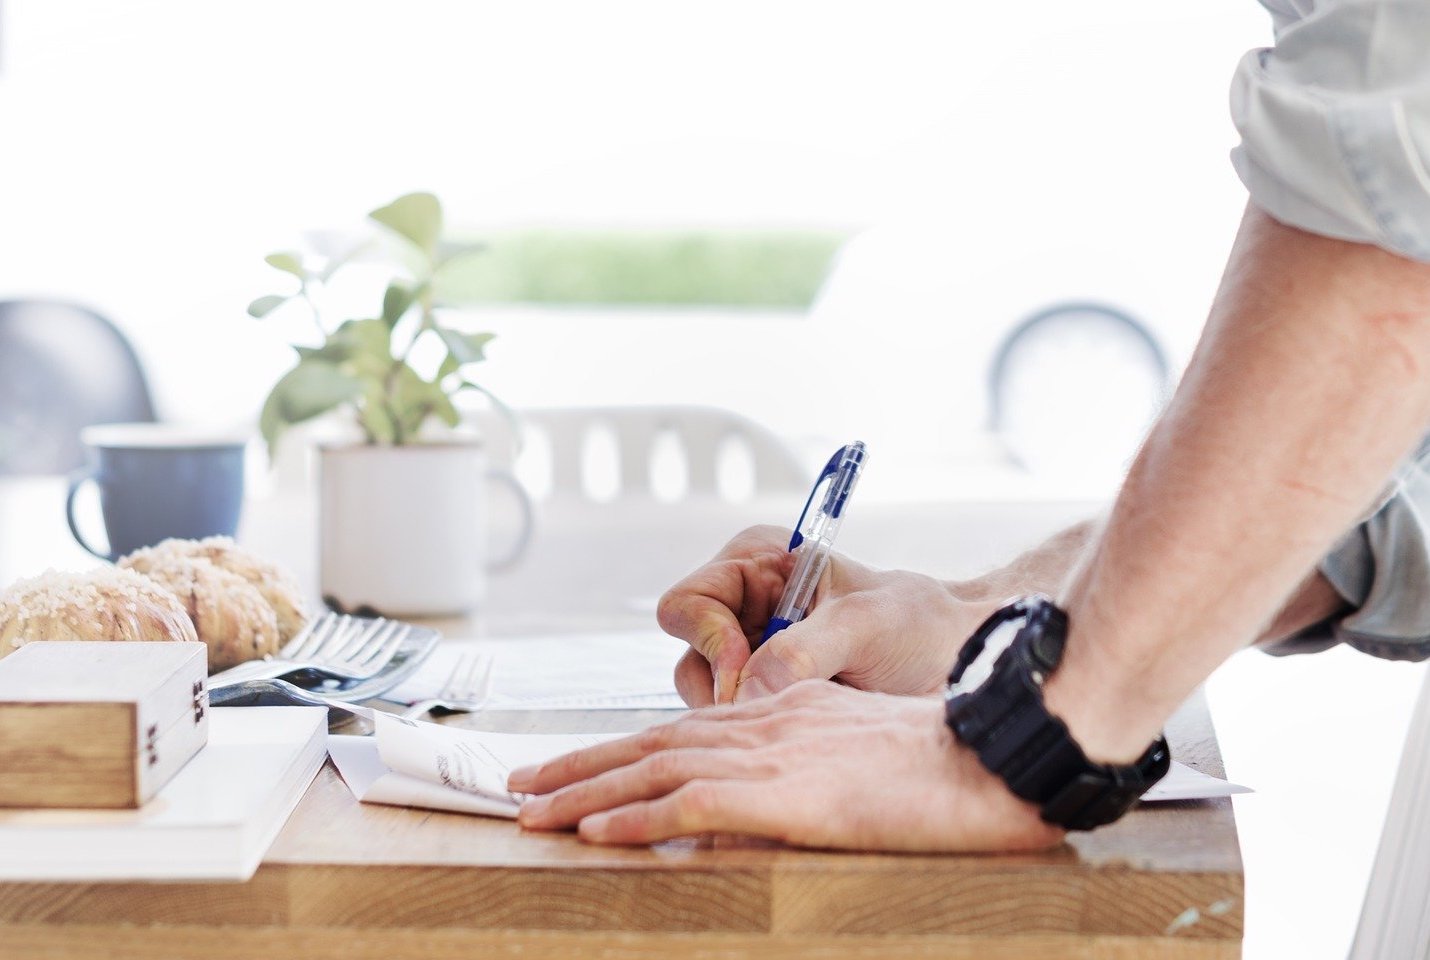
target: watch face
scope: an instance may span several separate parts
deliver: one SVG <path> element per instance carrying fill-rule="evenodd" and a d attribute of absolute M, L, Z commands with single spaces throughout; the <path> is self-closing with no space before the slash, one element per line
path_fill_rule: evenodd
<path fill-rule="evenodd" d="M 982 651 L 966 669 L 957 682 L 949 686 L 947 696 L 952 697 L 971 693 L 979 689 L 990 679 L 996 661 L 1012 643 L 1024 622 L 1021 617 L 1000 623 L 987 638 Z"/>

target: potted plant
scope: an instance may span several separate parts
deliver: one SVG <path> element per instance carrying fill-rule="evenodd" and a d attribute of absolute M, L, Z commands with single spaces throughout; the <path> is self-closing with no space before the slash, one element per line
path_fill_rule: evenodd
<path fill-rule="evenodd" d="M 314 343 L 294 346 L 298 361 L 275 384 L 261 409 L 260 428 L 272 456 L 285 429 L 334 410 L 346 411 L 361 431 L 365 442 L 323 446 L 320 451 L 320 577 L 324 597 L 332 606 L 409 615 L 461 614 L 474 608 L 485 595 L 486 480 L 495 478 L 515 489 L 524 516 L 517 554 L 530 533 L 530 501 L 510 474 L 489 467 L 478 439 L 454 432 L 462 418 L 455 401 L 466 390 L 481 394 L 500 407 L 499 401 L 472 378 L 472 366 L 483 361 L 493 333 L 468 333 L 451 326 L 439 311 L 451 304 L 443 294 L 480 253 L 480 247 L 444 247 L 442 207 L 431 193 L 411 193 L 369 213 L 386 243 L 376 252 L 372 243 L 317 266 L 296 252 L 277 252 L 264 258 L 270 266 L 298 280 L 294 291 L 257 298 L 247 310 L 255 318 L 265 318 L 286 307 L 302 307 L 310 313 L 317 333 Z M 379 311 L 329 327 L 319 308 L 322 291 L 347 264 L 361 256 L 364 263 L 382 262 L 389 274 Z"/>

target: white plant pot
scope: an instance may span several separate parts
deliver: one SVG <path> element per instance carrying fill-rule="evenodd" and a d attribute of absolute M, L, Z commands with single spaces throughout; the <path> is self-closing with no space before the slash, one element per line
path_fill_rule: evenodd
<path fill-rule="evenodd" d="M 320 579 L 323 595 L 344 609 L 372 608 L 388 616 L 440 616 L 468 614 L 479 608 L 486 596 L 487 573 L 491 568 L 513 563 L 525 549 L 532 529 L 532 507 L 529 497 L 509 472 L 490 466 L 481 445 L 475 442 L 440 442 L 399 446 L 351 445 L 323 447 L 320 452 Z M 522 512 L 521 533 L 512 551 L 494 562 L 488 556 L 488 487 L 493 481 L 510 487 L 516 494 L 516 508 Z"/>

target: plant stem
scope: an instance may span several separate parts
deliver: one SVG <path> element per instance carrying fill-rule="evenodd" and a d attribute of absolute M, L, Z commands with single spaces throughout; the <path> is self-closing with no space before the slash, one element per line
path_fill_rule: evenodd
<path fill-rule="evenodd" d="M 312 314 L 313 321 L 321 339 L 326 343 L 327 332 L 321 321 L 320 311 L 315 301 L 310 294 L 307 279 L 301 280 L 300 295 L 308 306 Z"/>

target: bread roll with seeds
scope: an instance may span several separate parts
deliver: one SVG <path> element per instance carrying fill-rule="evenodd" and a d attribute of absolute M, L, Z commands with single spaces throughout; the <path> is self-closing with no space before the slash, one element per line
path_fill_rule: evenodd
<path fill-rule="evenodd" d="M 223 569 L 200 557 L 166 556 L 150 551 L 139 551 L 120 560 L 122 567 L 137 570 L 170 591 L 187 612 L 200 639 L 209 647 L 209 671 L 214 672 L 276 652 L 279 646 L 276 616 L 257 589 L 241 576 Z"/>
<path fill-rule="evenodd" d="M 27 642 L 50 640 L 109 641 L 197 641 L 194 623 L 174 595 L 155 581 L 133 570 L 105 567 L 80 573 L 50 571 L 33 578 L 16 581 L 0 594 L 0 658 L 5 656 Z"/>
<path fill-rule="evenodd" d="M 285 643 L 300 631 L 308 619 L 301 591 L 292 575 L 275 563 L 256 556 L 228 537 L 216 536 L 198 540 L 168 539 L 152 547 L 135 551 L 120 563 L 142 571 L 151 563 L 165 563 L 176 559 L 196 557 L 209 561 L 218 567 L 240 576 L 254 586 L 273 610 L 276 617 L 280 644 Z"/>

